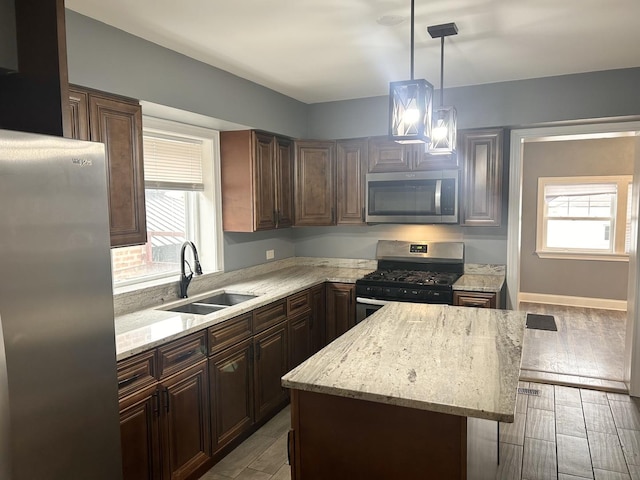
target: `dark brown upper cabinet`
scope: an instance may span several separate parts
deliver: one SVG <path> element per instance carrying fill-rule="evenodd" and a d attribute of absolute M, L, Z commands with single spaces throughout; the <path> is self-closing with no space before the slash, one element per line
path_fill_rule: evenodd
<path fill-rule="evenodd" d="M 69 90 L 69 97 L 72 138 L 95 141 L 105 144 L 107 171 L 107 184 L 109 195 L 109 216 L 112 247 L 143 244 L 147 239 L 142 143 L 142 115 L 141 108 L 137 100 L 72 85 Z"/>
<path fill-rule="evenodd" d="M 504 137 L 504 129 L 485 129 L 481 130 L 469 130 L 460 132 L 459 153 L 462 157 L 463 171 L 462 189 L 463 193 L 462 207 L 460 224 L 464 226 L 500 226 L 502 214 L 503 141 Z"/>
<path fill-rule="evenodd" d="M 336 164 L 337 176 L 336 180 L 337 200 L 337 225 L 363 225 L 365 221 L 365 179 L 368 166 L 368 145 L 366 139 L 357 139 L 355 140 L 340 140 L 336 142 Z"/>
<path fill-rule="evenodd" d="M 250 232 L 290 227 L 293 222 L 292 168 L 293 160 L 293 142 L 289 139 L 264 132 L 246 130 L 222 132 L 220 137 L 221 157 L 223 231 L 240 232 Z"/>
<path fill-rule="evenodd" d="M 335 210 L 336 199 L 335 194 L 335 141 L 296 141 L 295 146 L 296 150 L 294 168 L 295 226 L 317 226 L 334 225 L 336 221 Z"/>

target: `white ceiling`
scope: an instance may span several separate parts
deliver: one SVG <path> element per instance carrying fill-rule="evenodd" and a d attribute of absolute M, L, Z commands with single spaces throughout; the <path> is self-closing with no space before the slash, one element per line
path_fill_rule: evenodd
<path fill-rule="evenodd" d="M 312 103 L 388 94 L 389 81 L 409 79 L 410 73 L 410 0 L 66 0 L 66 6 L 70 9 L 305 102 Z M 449 87 L 640 66 L 640 0 L 415 0 L 415 78 L 425 78 L 439 89 L 440 77 L 440 40 L 430 38 L 426 26 L 455 21 L 460 33 L 445 40 L 445 87 Z M 381 26 L 376 20 L 387 15 L 400 15 L 406 20 L 397 26 Z"/>

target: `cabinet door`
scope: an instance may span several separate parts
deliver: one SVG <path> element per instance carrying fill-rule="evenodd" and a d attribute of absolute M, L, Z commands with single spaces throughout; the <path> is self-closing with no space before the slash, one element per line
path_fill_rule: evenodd
<path fill-rule="evenodd" d="M 104 143 L 108 170 L 109 212 L 112 247 L 146 243 L 146 221 L 142 147 L 142 118 L 140 105 L 106 97 L 89 94 L 89 103 L 91 140 Z"/>
<path fill-rule="evenodd" d="M 368 154 L 369 172 L 396 172 L 409 171 L 414 160 L 416 151 L 412 145 L 404 145 L 391 140 L 386 136 L 381 137 L 373 137 L 369 139 L 368 145 L 369 149 Z"/>
<path fill-rule="evenodd" d="M 503 142 L 503 129 L 492 129 L 462 132 L 462 140 L 461 145 L 464 165 L 463 186 L 463 195 L 461 225 L 468 226 L 500 226 L 502 214 L 502 178 L 503 158 L 502 154 Z"/>
<path fill-rule="evenodd" d="M 253 406 L 252 341 L 246 340 L 235 345 L 210 358 L 209 363 L 212 422 L 213 452 L 215 452 L 227 444 L 249 428 L 253 422 Z"/>
<path fill-rule="evenodd" d="M 335 165 L 334 156 L 335 146 L 334 142 L 312 142 L 296 142 L 296 151 L 294 171 L 295 222 L 295 226 L 319 226 L 335 224 L 335 174 L 334 169 Z"/>
<path fill-rule="evenodd" d="M 276 137 L 275 142 L 276 154 L 276 228 L 286 228 L 293 226 L 293 145 L 291 141 L 287 139 Z"/>
<path fill-rule="evenodd" d="M 162 401 L 161 403 L 164 415 L 163 436 L 165 440 L 163 461 L 165 478 L 174 480 L 185 479 L 208 461 L 211 457 L 211 440 L 209 394 L 207 368 L 207 361 L 205 360 L 163 381 L 161 385 Z"/>
<path fill-rule="evenodd" d="M 312 333 L 311 329 L 312 317 L 312 312 L 309 310 L 288 320 L 289 350 L 289 369 L 293 369 L 312 355 Z"/>
<path fill-rule="evenodd" d="M 497 293 L 472 292 L 454 291 L 453 304 L 456 306 L 461 306 L 481 308 L 497 308 Z"/>
<path fill-rule="evenodd" d="M 355 301 L 355 284 L 332 283 L 326 284 L 326 336 L 327 344 L 344 333 L 355 325 L 356 312 Z"/>
<path fill-rule="evenodd" d="M 311 309 L 312 315 L 311 320 L 312 354 L 323 348 L 326 344 L 326 324 L 325 320 L 326 316 L 326 301 L 325 284 L 311 288 Z"/>
<path fill-rule="evenodd" d="M 276 225 L 275 184 L 276 163 L 275 162 L 275 138 L 270 135 L 256 133 L 255 138 L 254 171 L 255 199 L 254 211 L 255 217 L 255 230 L 261 230 L 274 229 Z"/>
<path fill-rule="evenodd" d="M 153 480 L 161 478 L 161 449 L 159 429 L 159 410 L 158 387 L 154 385 L 127 397 L 120 401 L 120 422 L 121 446 L 124 480 Z"/>
<path fill-rule="evenodd" d="M 255 421 L 258 422 L 286 401 L 288 393 L 281 385 L 281 377 L 288 371 L 287 344 L 287 322 L 282 322 L 254 337 L 254 393 Z"/>
<path fill-rule="evenodd" d="M 90 140 L 89 115 L 89 106 L 88 93 L 71 87 L 69 89 L 69 101 L 71 124 L 71 138 L 86 141 Z"/>
<path fill-rule="evenodd" d="M 349 141 L 338 141 L 336 145 L 337 197 L 337 224 L 348 224 L 363 225 L 365 221 L 365 177 L 368 164 L 368 149 L 366 140 L 353 140 Z"/>

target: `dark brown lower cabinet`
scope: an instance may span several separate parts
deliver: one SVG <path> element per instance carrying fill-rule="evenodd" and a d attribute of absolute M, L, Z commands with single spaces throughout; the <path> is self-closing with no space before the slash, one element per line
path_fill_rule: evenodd
<path fill-rule="evenodd" d="M 313 354 L 312 329 L 313 316 L 312 311 L 308 310 L 289 319 L 289 356 L 289 369 L 293 369 Z"/>
<path fill-rule="evenodd" d="M 123 475 L 124 480 L 152 480 L 161 478 L 161 448 L 159 430 L 159 391 L 157 385 L 154 385 L 126 398 L 120 402 L 120 422 Z"/>
<path fill-rule="evenodd" d="M 311 311 L 312 315 L 311 322 L 312 350 L 312 354 L 317 352 L 326 345 L 326 289 L 324 284 L 311 288 Z"/>
<path fill-rule="evenodd" d="M 288 391 L 282 387 L 280 379 L 288 370 L 288 348 L 287 322 L 284 321 L 254 336 L 254 399 L 255 421 L 258 422 L 287 402 L 288 398 Z"/>
<path fill-rule="evenodd" d="M 174 480 L 180 480 L 188 478 L 211 459 L 211 443 L 209 397 L 207 364 L 205 360 L 183 371 L 168 378 L 161 383 L 161 404 L 164 411 L 161 415 L 163 420 L 163 439 L 165 439 L 163 460 L 165 476 L 163 478 Z"/>
<path fill-rule="evenodd" d="M 207 361 L 202 361 L 156 384 L 120 400 L 120 422 L 124 480 L 184 480 L 195 474 L 211 460 L 211 445 Z"/>
<path fill-rule="evenodd" d="M 250 428 L 253 423 L 253 387 L 252 340 L 248 339 L 233 346 L 209 358 L 209 372 L 210 376 L 213 453 L 219 450 L 241 434 Z"/>
<path fill-rule="evenodd" d="M 339 283 L 328 283 L 326 286 L 326 342 L 329 343 L 344 333 L 355 325 L 356 312 L 355 295 L 355 284 Z"/>

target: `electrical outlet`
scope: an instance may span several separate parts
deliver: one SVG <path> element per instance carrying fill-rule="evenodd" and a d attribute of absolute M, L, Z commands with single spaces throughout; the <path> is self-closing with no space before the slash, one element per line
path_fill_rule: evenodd
<path fill-rule="evenodd" d="M 275 254 L 274 250 L 267 250 L 266 253 L 266 259 L 269 260 L 274 259 L 275 255 Z"/>

